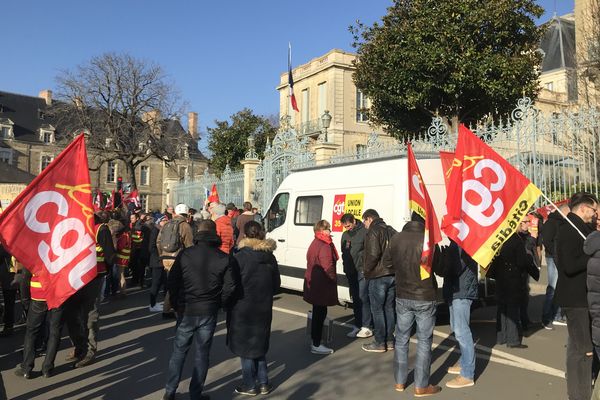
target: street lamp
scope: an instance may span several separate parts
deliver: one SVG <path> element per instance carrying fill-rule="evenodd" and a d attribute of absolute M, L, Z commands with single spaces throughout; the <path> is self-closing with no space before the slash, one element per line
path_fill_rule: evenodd
<path fill-rule="evenodd" d="M 323 115 L 320 118 L 322 123 L 323 131 L 323 135 L 319 137 L 319 141 L 327 143 L 328 141 L 327 133 L 327 129 L 329 128 L 331 121 L 332 118 L 328 110 L 325 110 Z"/>
<path fill-rule="evenodd" d="M 248 145 L 248 149 L 245 155 L 245 159 L 255 159 L 259 158 L 255 150 L 255 139 L 253 134 L 249 134 L 247 141 Z"/>

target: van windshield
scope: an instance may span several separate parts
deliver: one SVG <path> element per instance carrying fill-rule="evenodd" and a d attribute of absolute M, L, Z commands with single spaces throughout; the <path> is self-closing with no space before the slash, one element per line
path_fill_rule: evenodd
<path fill-rule="evenodd" d="M 267 232 L 270 232 L 284 224 L 286 217 L 286 213 L 288 205 L 289 199 L 289 193 L 279 193 L 275 198 L 271 206 L 268 211 L 266 220 L 266 224 Z"/>

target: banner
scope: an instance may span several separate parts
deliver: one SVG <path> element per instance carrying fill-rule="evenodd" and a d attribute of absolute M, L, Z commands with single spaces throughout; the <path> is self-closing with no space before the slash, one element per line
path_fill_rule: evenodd
<path fill-rule="evenodd" d="M 88 168 L 88 163 L 83 134 L 81 134 L 45 169 L 33 181 L 0 216 L 0 241 L 7 250 L 30 271 L 38 277 L 46 294 L 46 300 L 49 309 L 58 307 L 70 296 L 96 276 L 96 247 L 90 179 Z"/>
<path fill-rule="evenodd" d="M 359 193 L 355 194 L 339 194 L 334 196 L 333 212 L 332 219 L 332 232 L 342 232 L 343 228 L 341 222 L 341 218 L 343 214 L 349 213 L 353 215 L 355 219 L 360 221 L 362 217 L 364 201 L 364 193 Z"/>
<path fill-rule="evenodd" d="M 430 277 L 433 260 L 434 246 L 442 240 L 439 224 L 430 197 L 423 182 L 422 176 L 419 169 L 410 143 L 407 144 L 408 165 L 409 205 L 411 210 L 420 215 L 425 220 L 425 228 L 421 260 L 420 273 L 421 279 L 426 279 Z"/>
<path fill-rule="evenodd" d="M 442 220 L 442 230 L 483 267 L 487 267 L 501 246 L 517 229 L 520 222 L 540 195 L 540 190 L 515 168 L 477 137 L 462 124 L 459 128 L 458 140 L 447 192 L 447 213 Z"/>

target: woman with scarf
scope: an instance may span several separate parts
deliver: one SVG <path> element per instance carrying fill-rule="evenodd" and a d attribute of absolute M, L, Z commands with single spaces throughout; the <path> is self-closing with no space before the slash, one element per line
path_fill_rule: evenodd
<path fill-rule="evenodd" d="M 307 267 L 304 279 L 304 300 L 313 305 L 312 316 L 311 335 L 312 341 L 311 352 L 315 354 L 332 354 L 334 350 L 321 344 L 323 326 L 327 313 L 327 306 L 338 305 L 337 286 L 336 263 L 339 257 L 331 238 L 331 227 L 329 222 L 325 220 L 320 220 L 314 226 L 315 237 L 308 249 L 307 254 Z"/>

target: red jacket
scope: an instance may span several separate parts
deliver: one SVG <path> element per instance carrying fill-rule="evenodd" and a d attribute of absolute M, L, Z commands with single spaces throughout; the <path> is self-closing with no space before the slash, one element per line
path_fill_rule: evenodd
<path fill-rule="evenodd" d="M 222 216 L 215 220 L 216 226 L 217 234 L 221 239 L 222 243 L 219 249 L 228 254 L 230 253 L 231 249 L 234 245 L 234 241 L 233 234 L 234 233 L 233 228 L 231 224 L 231 220 L 226 216 Z"/>
<path fill-rule="evenodd" d="M 305 301 L 313 305 L 330 306 L 338 304 L 336 264 L 336 259 L 333 247 L 321 240 L 315 238 L 309 247 L 307 253 L 307 267 L 304 279 L 304 293 L 303 297 Z"/>

